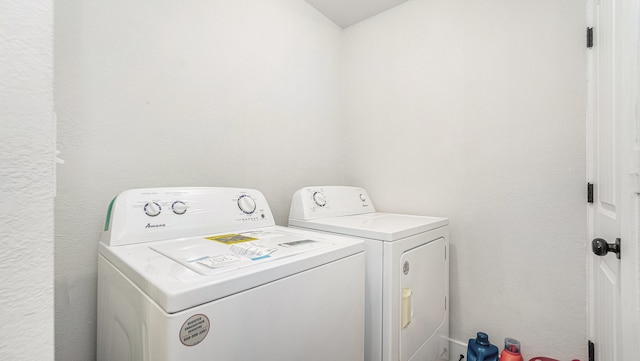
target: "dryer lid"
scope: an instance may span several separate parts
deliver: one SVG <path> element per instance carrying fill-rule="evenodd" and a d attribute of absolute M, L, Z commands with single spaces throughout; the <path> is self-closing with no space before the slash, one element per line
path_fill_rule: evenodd
<path fill-rule="evenodd" d="M 448 218 L 406 215 L 376 212 L 365 214 L 327 218 L 303 221 L 294 219 L 289 219 L 289 224 L 293 226 L 340 234 L 345 235 L 391 242 L 448 225 Z"/>

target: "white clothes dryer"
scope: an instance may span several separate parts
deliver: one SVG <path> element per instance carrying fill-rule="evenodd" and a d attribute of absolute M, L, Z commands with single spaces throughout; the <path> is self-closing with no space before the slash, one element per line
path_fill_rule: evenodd
<path fill-rule="evenodd" d="M 197 360 L 237 361 L 364 360 L 364 246 L 363 241 L 277 226 L 265 198 L 259 191 L 250 189 L 204 188 L 157 188 L 128 190 L 118 195 L 110 204 L 98 254 L 98 325 L 97 361 L 174 361 Z"/>
<path fill-rule="evenodd" d="M 366 262 L 365 341 L 365 361 L 410 361 L 424 360 L 433 361 L 448 360 L 449 354 L 449 299 L 449 231 L 447 218 L 416 216 L 376 212 L 367 192 L 362 188 L 338 186 L 319 186 L 300 189 L 293 195 L 288 226 L 362 239 L 365 243 Z"/>

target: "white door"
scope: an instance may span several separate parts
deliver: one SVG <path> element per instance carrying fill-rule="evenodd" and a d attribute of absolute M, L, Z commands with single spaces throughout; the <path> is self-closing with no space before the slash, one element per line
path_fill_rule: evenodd
<path fill-rule="evenodd" d="M 407 251 L 403 253 L 400 260 L 403 270 L 400 281 L 402 293 L 397 297 L 401 297 L 401 306 L 400 357 L 400 361 L 407 361 L 414 357 L 418 360 L 428 359 L 435 360 L 440 353 L 439 349 L 431 350 L 422 347 L 426 341 L 433 337 L 446 319 L 446 274 L 445 241 L 443 237 Z M 428 355 L 416 354 L 420 350 Z M 435 354 L 428 354 L 430 352 L 435 352 Z"/>
<path fill-rule="evenodd" d="M 598 238 L 612 245 L 620 237 L 620 259 L 614 251 L 598 256 L 595 252 L 589 254 L 589 336 L 595 347 L 595 361 L 629 361 L 637 359 L 639 310 L 638 305 L 638 236 L 637 189 L 634 182 L 637 177 L 637 160 L 633 150 L 637 141 L 637 70 L 638 38 L 637 34 L 638 12 L 637 0 L 591 0 L 588 6 L 588 24 L 594 28 L 594 47 L 588 51 L 589 61 L 589 166 L 589 181 L 594 184 L 594 197 L 589 209 L 589 233 L 591 240 Z M 610 247 L 599 241 L 597 249 L 603 251 Z"/>

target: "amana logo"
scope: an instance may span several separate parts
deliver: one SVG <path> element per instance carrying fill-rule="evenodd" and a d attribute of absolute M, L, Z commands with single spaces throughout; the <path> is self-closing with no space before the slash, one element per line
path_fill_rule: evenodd
<path fill-rule="evenodd" d="M 145 229 L 155 228 L 164 227 L 165 227 L 165 224 L 152 224 L 148 223 L 145 227 Z"/>

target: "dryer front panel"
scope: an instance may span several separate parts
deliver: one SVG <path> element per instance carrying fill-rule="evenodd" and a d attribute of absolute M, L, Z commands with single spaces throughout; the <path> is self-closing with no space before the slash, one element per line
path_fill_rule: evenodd
<path fill-rule="evenodd" d="M 405 251 L 400 258 L 400 292 L 396 295 L 400 300 L 400 316 L 396 319 L 400 320 L 399 349 L 400 354 L 399 360 L 404 361 L 410 360 L 417 352 L 422 353 L 421 349 L 436 333 L 446 319 L 446 243 L 444 238 L 439 238 L 433 241 Z"/>

